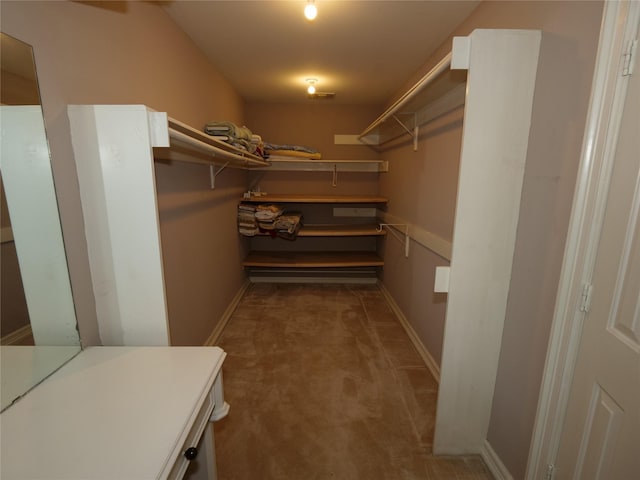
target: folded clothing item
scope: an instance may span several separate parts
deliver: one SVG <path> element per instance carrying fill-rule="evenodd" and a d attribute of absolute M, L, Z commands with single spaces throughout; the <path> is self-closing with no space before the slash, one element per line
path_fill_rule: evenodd
<path fill-rule="evenodd" d="M 271 204 L 261 205 L 256 206 L 256 210 L 255 215 L 256 219 L 260 221 L 272 221 L 283 213 L 283 209 L 277 205 Z"/>
<path fill-rule="evenodd" d="M 302 214 L 295 212 L 285 212 L 272 221 L 264 222 L 261 221 L 258 223 L 260 232 L 269 234 L 270 236 L 283 238 L 289 240 L 295 240 L 302 225 Z"/>
<path fill-rule="evenodd" d="M 230 121 L 213 121 L 207 123 L 204 128 L 205 133 L 210 135 L 227 136 L 233 137 L 237 139 L 243 139 L 251 142 L 252 132 L 247 127 L 243 126 L 241 127 Z"/>
<path fill-rule="evenodd" d="M 281 145 L 265 142 L 264 145 L 265 155 L 291 156 L 301 158 L 321 159 L 321 153 L 316 149 L 308 146 L 292 145 Z"/>
<path fill-rule="evenodd" d="M 254 140 L 254 135 L 251 130 L 244 126 L 241 127 L 230 121 L 211 121 L 206 124 L 204 128 L 204 132 L 218 139 L 234 146 L 248 151 L 254 154 L 261 144 L 261 138 L 256 135 Z"/>
<path fill-rule="evenodd" d="M 252 237 L 258 234 L 260 231 L 258 227 L 249 227 L 239 226 L 239 233 L 244 236 L 247 236 Z"/>
<path fill-rule="evenodd" d="M 281 150 L 296 151 L 300 151 L 310 153 L 318 153 L 318 150 L 308 146 L 292 145 L 287 144 L 283 145 L 273 144 L 274 143 L 265 142 L 265 150 Z"/>
<path fill-rule="evenodd" d="M 264 143 L 260 135 L 252 134 L 250 142 L 252 147 L 251 153 L 253 153 L 264 158 L 266 157 L 264 147 Z"/>
<path fill-rule="evenodd" d="M 238 207 L 237 218 L 238 226 L 238 230 L 241 235 L 253 237 L 260 232 L 258 224 L 255 217 L 255 213 L 256 207 L 253 205 L 240 203 Z"/>
<path fill-rule="evenodd" d="M 297 229 L 298 231 L 302 218 L 302 214 L 298 212 L 286 212 L 278 217 L 274 222 L 274 228 L 279 231 L 285 231 L 290 234 L 293 234 Z"/>

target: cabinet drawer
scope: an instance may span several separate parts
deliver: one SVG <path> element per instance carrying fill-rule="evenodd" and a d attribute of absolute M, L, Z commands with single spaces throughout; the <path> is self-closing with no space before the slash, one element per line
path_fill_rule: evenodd
<path fill-rule="evenodd" d="M 198 447 L 198 444 L 208 423 L 214 407 L 214 398 L 212 390 L 207 396 L 202 406 L 199 411 L 197 416 L 176 459 L 169 475 L 167 479 L 182 479 L 191 460 L 187 459 L 184 454 L 187 449 L 191 447 Z M 198 449 L 197 458 L 205 458 L 207 452 L 202 452 Z"/>

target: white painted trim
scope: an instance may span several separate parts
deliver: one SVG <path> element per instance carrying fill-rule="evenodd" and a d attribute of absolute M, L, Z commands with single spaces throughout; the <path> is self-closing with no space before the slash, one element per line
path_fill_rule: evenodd
<path fill-rule="evenodd" d="M 471 45 L 471 41 L 469 37 L 454 37 L 452 40 L 452 47 L 451 70 L 468 70 L 470 65 Z"/>
<path fill-rule="evenodd" d="M 489 426 L 511 275 L 528 143 L 541 35 L 541 31 L 523 30 L 480 30 L 471 33 L 470 68 L 467 77 L 467 88 L 450 275 L 433 450 L 436 455 L 476 454 L 481 451 Z M 496 101 L 505 108 L 495 109 Z"/>
<path fill-rule="evenodd" d="M 31 325 L 26 325 L 0 338 L 0 345 L 7 345 L 20 344 L 25 339 L 32 336 L 32 332 Z"/>
<path fill-rule="evenodd" d="M 404 314 L 386 287 L 380 281 L 378 284 L 381 291 L 387 302 L 403 327 L 412 343 L 416 349 L 434 378 L 439 384 L 440 380 L 440 369 L 437 363 L 430 353 L 424 345 Z"/>
<path fill-rule="evenodd" d="M 204 344 L 204 346 L 215 346 L 219 340 L 224 329 L 230 320 L 233 313 L 239 304 L 243 296 L 249 287 L 251 283 L 248 279 L 242 285 L 224 312 L 219 321 Z"/>
<path fill-rule="evenodd" d="M 624 90 L 628 81 L 621 76 L 621 55 L 628 40 L 635 37 L 640 15 L 640 2 L 606 2 L 604 10 L 582 150 L 555 309 L 537 413 L 529 456 L 526 475 L 526 480 L 537 480 L 545 476 L 548 465 L 555 465 L 580 338 L 582 314 L 577 308 L 583 284 L 589 281 L 592 275 L 613 156 L 605 154 L 610 143 L 609 133 L 615 130 L 623 108 Z"/>
<path fill-rule="evenodd" d="M 434 253 L 447 260 L 451 260 L 452 242 L 432 232 L 410 223 L 406 220 L 394 214 L 378 210 L 378 216 L 384 223 L 401 224 L 408 226 L 408 236 L 420 245 L 428 249 Z"/>
<path fill-rule="evenodd" d="M 482 449 L 480 453 L 482 458 L 490 471 L 496 480 L 513 480 L 512 476 L 506 467 L 502 462 L 500 458 L 493 449 L 487 440 L 485 440 Z"/>
<path fill-rule="evenodd" d="M 103 345 L 161 346 L 170 345 L 157 200 L 152 139 L 149 110 L 144 105 L 69 105 L 68 110 L 72 143 L 76 164 L 93 287 L 95 294 L 99 331 Z M 156 122 L 153 128 L 158 128 L 156 115 L 152 115 Z"/>

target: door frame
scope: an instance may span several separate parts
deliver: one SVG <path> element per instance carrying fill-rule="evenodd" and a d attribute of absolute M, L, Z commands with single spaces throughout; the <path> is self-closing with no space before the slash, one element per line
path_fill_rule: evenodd
<path fill-rule="evenodd" d="M 636 38 L 638 22 L 640 18 L 640 1 L 606 1 L 604 7 L 598 49 L 580 161 L 574 194 L 573 204 L 550 336 L 526 474 L 526 480 L 552 478 L 562 432 L 585 313 L 581 308 L 583 294 L 591 284 L 606 202 L 619 126 L 621 120 L 628 81 L 622 74 L 622 55 L 628 50 L 630 41 Z M 640 74 L 640 68 L 636 59 L 635 75 Z"/>

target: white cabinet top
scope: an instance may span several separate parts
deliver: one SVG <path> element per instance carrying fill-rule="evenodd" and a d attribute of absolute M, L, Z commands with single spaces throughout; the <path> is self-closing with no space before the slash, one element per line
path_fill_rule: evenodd
<path fill-rule="evenodd" d="M 182 452 L 186 437 L 203 404 L 209 399 L 214 381 L 220 370 L 226 354 L 219 347 L 92 347 L 84 350 L 40 385 L 0 415 L 1 455 L 0 477 L 4 479 L 147 479 L 166 478 Z"/>

